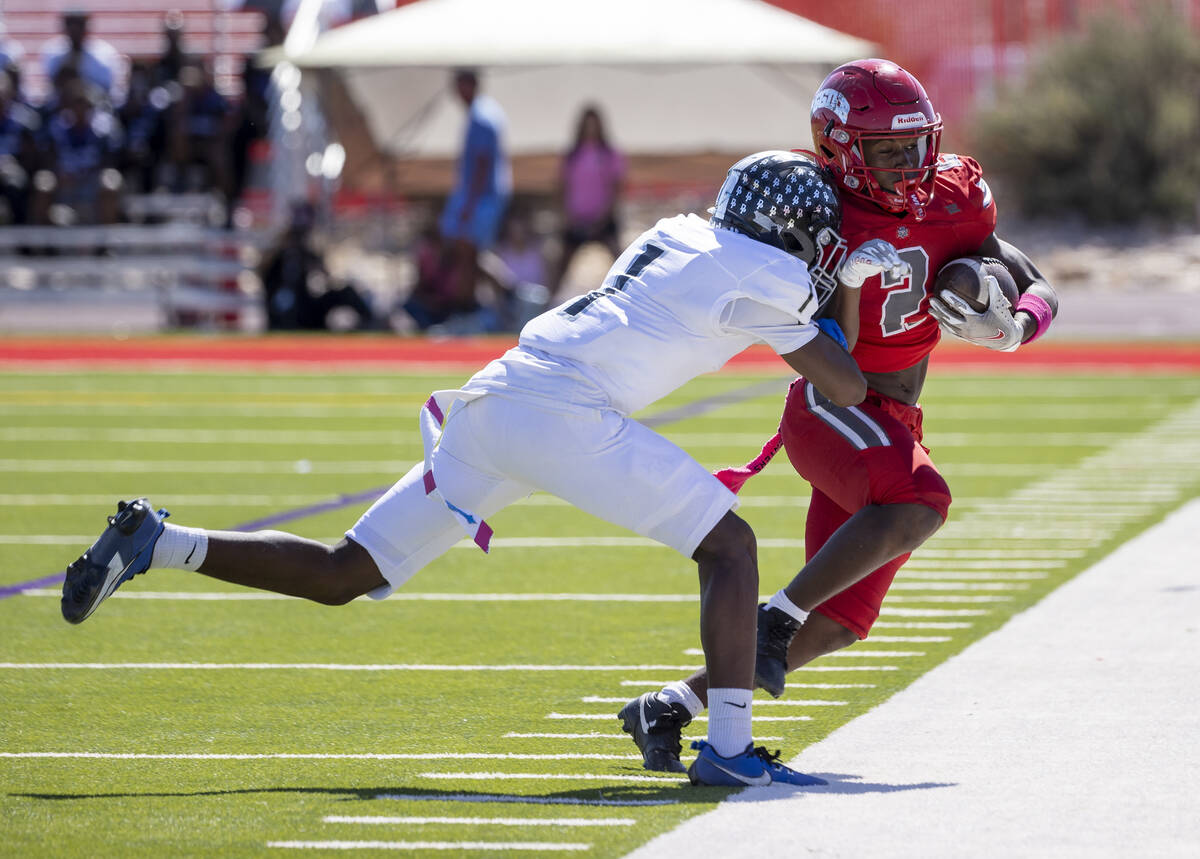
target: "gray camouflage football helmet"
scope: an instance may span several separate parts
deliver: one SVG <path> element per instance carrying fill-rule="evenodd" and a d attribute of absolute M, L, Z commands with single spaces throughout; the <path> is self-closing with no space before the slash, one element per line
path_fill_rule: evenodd
<path fill-rule="evenodd" d="M 712 224 L 736 231 L 789 253 L 807 264 L 820 307 L 825 304 L 837 286 L 835 275 L 846 254 L 847 246 L 839 231 L 841 224 L 841 204 L 830 178 L 808 154 L 781 150 L 768 150 L 745 157 L 731 167 L 718 194 L 715 206 L 710 211 Z"/>

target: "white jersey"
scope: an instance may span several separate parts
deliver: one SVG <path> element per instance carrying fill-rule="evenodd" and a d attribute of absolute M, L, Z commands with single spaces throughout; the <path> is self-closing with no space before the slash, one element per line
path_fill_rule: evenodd
<path fill-rule="evenodd" d="M 522 329 L 517 346 L 483 369 L 463 387 L 466 393 L 495 393 L 531 397 L 547 407 L 570 410 L 603 408 L 629 415 L 665 396 L 695 377 L 721 368 L 729 359 L 756 343 L 765 343 L 782 356 L 805 345 L 818 333 L 812 317 L 819 305 L 804 262 L 782 251 L 734 231 L 714 227 L 694 214 L 661 220 L 631 244 L 613 265 L 601 287 L 534 318 Z"/>

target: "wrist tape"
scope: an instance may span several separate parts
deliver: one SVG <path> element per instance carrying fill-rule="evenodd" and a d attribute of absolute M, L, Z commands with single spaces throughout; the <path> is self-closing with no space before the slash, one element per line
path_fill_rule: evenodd
<path fill-rule="evenodd" d="M 1024 343 L 1032 343 L 1044 334 L 1049 327 L 1053 318 L 1053 312 L 1049 304 L 1041 297 L 1027 292 L 1021 295 L 1014 311 L 1026 311 L 1035 319 L 1036 327 L 1034 334 Z"/>

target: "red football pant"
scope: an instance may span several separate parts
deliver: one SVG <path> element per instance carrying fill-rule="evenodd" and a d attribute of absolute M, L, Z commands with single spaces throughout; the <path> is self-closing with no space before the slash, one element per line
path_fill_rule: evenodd
<path fill-rule="evenodd" d="M 853 407 L 837 407 L 824 398 L 805 379 L 799 379 L 790 387 L 780 428 L 785 450 L 795 470 L 814 487 L 806 523 L 806 558 L 811 558 L 838 528 L 858 510 L 868 505 L 921 504 L 935 510 L 945 520 L 951 501 L 950 490 L 922 444 L 921 409 L 869 391 L 865 402 Z M 817 607 L 817 611 L 865 638 L 879 614 L 881 604 L 896 574 L 909 557 L 908 553 L 891 561 Z"/>

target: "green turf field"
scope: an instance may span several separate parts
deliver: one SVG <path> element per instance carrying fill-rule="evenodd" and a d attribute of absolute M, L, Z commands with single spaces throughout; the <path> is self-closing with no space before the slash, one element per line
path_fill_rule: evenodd
<path fill-rule="evenodd" d="M 430 390 L 458 386 L 466 374 L 361 373 L 335 368 L 326 374 L 258 371 L 136 373 L 12 370 L 0 374 L 0 590 L 0 803 L 0 856 L 245 856 L 370 845 L 436 856 L 545 851 L 616 857 L 722 800 L 727 790 L 694 788 L 678 777 L 647 773 L 614 716 L 625 700 L 700 665 L 694 564 L 540 494 L 492 519 L 497 534 L 490 558 L 464 542 L 387 601 L 328 608 L 258 594 L 181 572 L 159 571 L 132 581 L 79 628 L 60 618 L 55 575 L 98 534 L 118 498 L 145 494 L 183 524 L 229 529 L 387 485 L 421 454 L 415 414 Z M 1200 491 L 1200 379 L 1194 375 L 974 375 L 936 376 L 926 388 L 926 440 L 956 493 L 949 523 L 901 572 L 871 639 L 792 674 L 784 699 L 756 698 L 756 737 L 788 758 L 891 695 Z M 744 462 L 774 430 L 786 382 L 784 377 L 728 373 L 699 379 L 642 416 L 711 467 Z M 760 536 L 761 592 L 768 595 L 789 579 L 802 561 L 806 487 L 781 457 L 744 488 L 742 512 Z M 361 499 L 332 511 L 287 520 L 281 527 L 333 542 L 368 504 Z M 745 395 L 744 403 L 720 406 L 717 397 Z M 687 736 L 703 738 L 706 723 L 696 721 Z"/>

